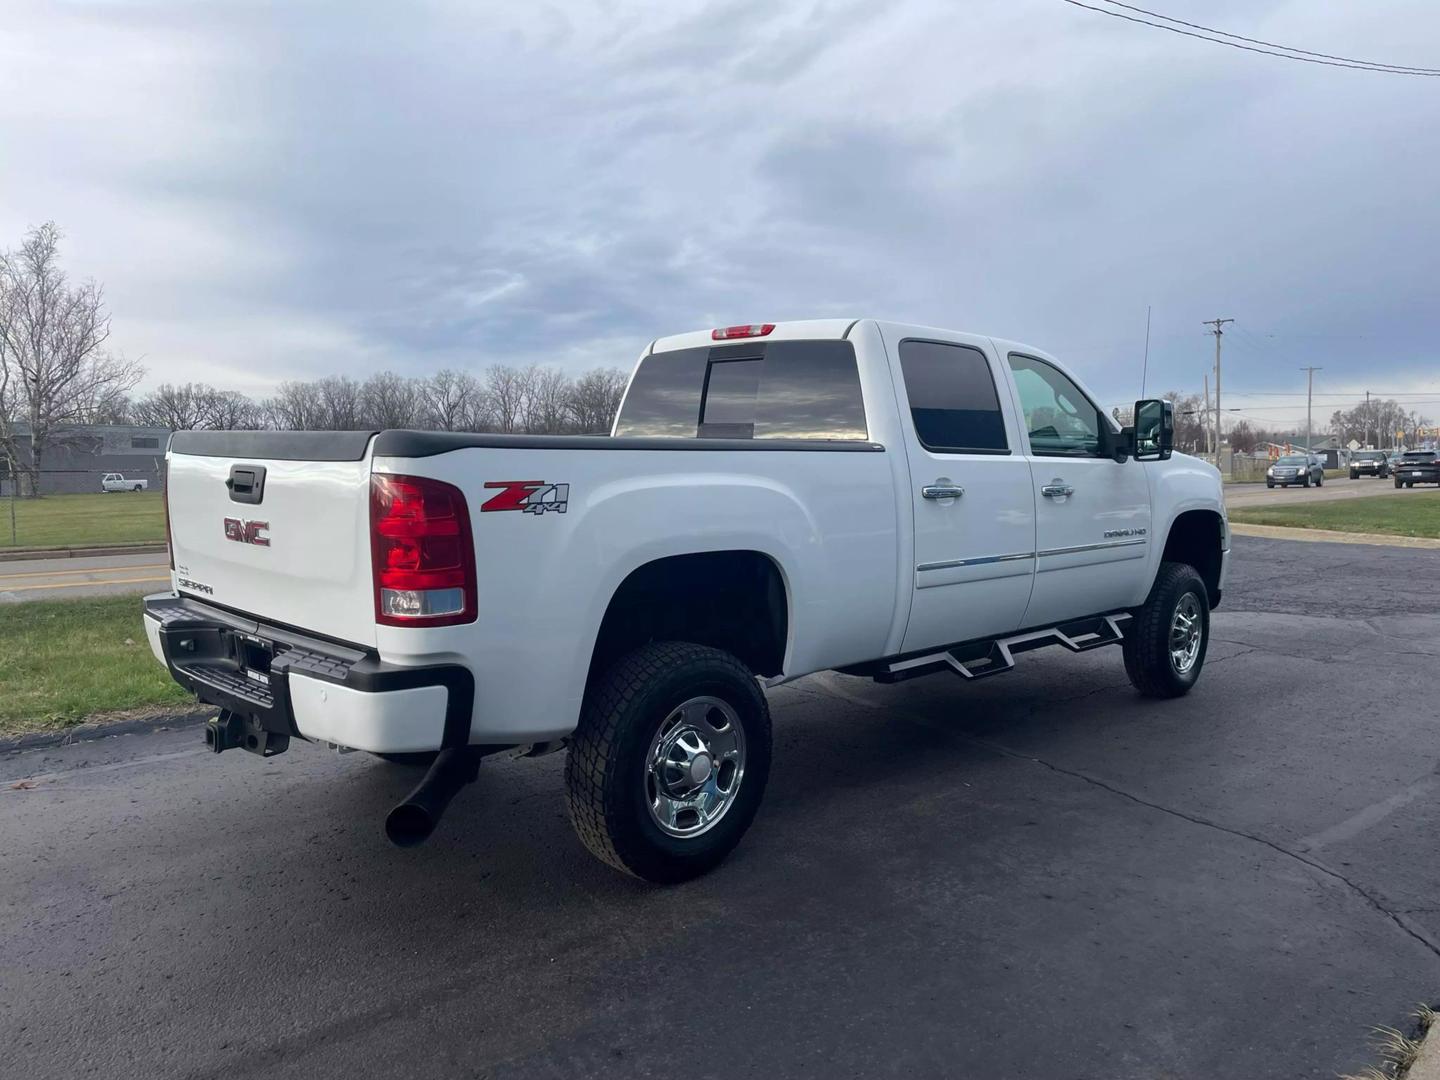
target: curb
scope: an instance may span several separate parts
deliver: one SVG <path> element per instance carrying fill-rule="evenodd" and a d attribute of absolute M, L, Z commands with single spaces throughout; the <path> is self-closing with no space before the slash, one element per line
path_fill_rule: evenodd
<path fill-rule="evenodd" d="M 15 736 L 0 738 L 0 754 L 11 754 L 25 751 L 58 747 L 120 735 L 148 733 L 164 728 L 179 728 L 201 725 L 213 712 L 212 708 L 185 713 L 161 715 L 136 719 L 80 724 L 60 730 L 36 732 Z"/>
<path fill-rule="evenodd" d="M 1429 550 L 1440 550 L 1440 540 L 1427 538 L 1303 528 L 1252 524 L 1231 521 L 1229 525 L 1230 532 L 1235 535 L 1313 542 L 1355 544 Z"/>
<path fill-rule="evenodd" d="M 165 553 L 167 549 L 163 542 L 152 543 L 88 547 L 70 547 L 47 549 L 33 549 L 0 551 L 0 562 L 24 561 L 52 559 L 101 557 L 113 555 L 124 555 Z"/>

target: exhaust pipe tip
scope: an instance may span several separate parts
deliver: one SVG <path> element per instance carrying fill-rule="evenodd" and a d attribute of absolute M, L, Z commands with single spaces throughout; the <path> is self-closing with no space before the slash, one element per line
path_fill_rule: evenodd
<path fill-rule="evenodd" d="M 387 816 L 385 823 L 385 832 L 391 843 L 402 848 L 414 847 L 424 842 L 433 832 L 438 821 L 425 809 L 413 803 L 405 802 L 392 809 Z"/>
<path fill-rule="evenodd" d="M 424 777 L 402 802 L 392 809 L 386 818 L 385 831 L 389 840 L 398 847 L 407 848 L 419 845 L 431 836 L 449 803 L 461 788 L 477 779 L 479 763 L 482 753 L 479 749 L 467 746 L 444 749 L 439 753 Z"/>

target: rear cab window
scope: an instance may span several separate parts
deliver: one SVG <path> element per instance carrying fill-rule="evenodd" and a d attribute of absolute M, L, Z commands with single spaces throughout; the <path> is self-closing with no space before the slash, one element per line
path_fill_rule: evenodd
<path fill-rule="evenodd" d="M 841 340 L 797 340 L 719 345 L 654 353 L 641 360 L 622 405 L 615 429 L 616 436 L 864 441 L 869 437 L 853 343 Z"/>

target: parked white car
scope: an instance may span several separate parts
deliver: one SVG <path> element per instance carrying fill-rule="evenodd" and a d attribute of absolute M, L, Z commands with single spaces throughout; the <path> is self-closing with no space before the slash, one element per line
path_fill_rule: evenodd
<path fill-rule="evenodd" d="M 655 881 L 680 881 L 713 867 L 739 842 L 759 807 L 771 761 L 771 720 L 762 688 L 831 668 L 888 682 L 940 671 L 975 680 L 1012 669 L 1015 654 L 1052 643 L 1076 651 L 1121 643 L 1130 680 L 1149 697 L 1176 697 L 1194 686 L 1206 657 L 1210 611 L 1223 594 L 1230 543 L 1219 476 L 1213 466 L 1173 452 L 1170 404 L 1138 401 L 1135 428 L 1120 429 L 1058 360 L 1035 348 L 974 334 L 864 320 L 829 320 L 710 329 L 656 340 L 639 358 L 610 438 L 416 432 L 176 432 L 170 444 L 167 488 L 174 592 L 145 598 L 145 624 L 152 649 L 180 683 L 223 710 L 205 732 L 210 747 L 278 754 L 293 737 L 433 764 L 385 826 L 400 845 L 422 841 L 485 754 L 513 747 L 536 753 L 568 747 L 567 800 L 578 834 L 595 854 L 618 869 Z"/>
<path fill-rule="evenodd" d="M 101 483 L 102 492 L 106 493 L 128 491 L 136 492 L 148 490 L 148 481 L 144 479 L 127 479 L 122 473 L 108 473 L 103 476 Z"/>

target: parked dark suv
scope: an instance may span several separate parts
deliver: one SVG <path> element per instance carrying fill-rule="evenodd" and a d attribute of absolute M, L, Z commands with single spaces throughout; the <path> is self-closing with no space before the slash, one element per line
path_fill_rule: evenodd
<path fill-rule="evenodd" d="M 1318 456 L 1312 455 L 1292 454 L 1279 457 L 1268 469 L 1266 475 L 1266 486 L 1271 489 L 1277 485 L 1287 487 L 1293 484 L 1323 486 L 1323 466 Z"/>
<path fill-rule="evenodd" d="M 1349 475 L 1352 480 L 1364 475 L 1374 476 L 1382 479 L 1390 476 L 1390 467 L 1388 455 L 1384 451 L 1376 450 L 1359 450 L 1351 455 L 1349 463 Z"/>
<path fill-rule="evenodd" d="M 1440 483 L 1440 455 L 1435 451 L 1408 451 L 1392 465 L 1395 488 L 1410 487 L 1417 483 Z"/>

